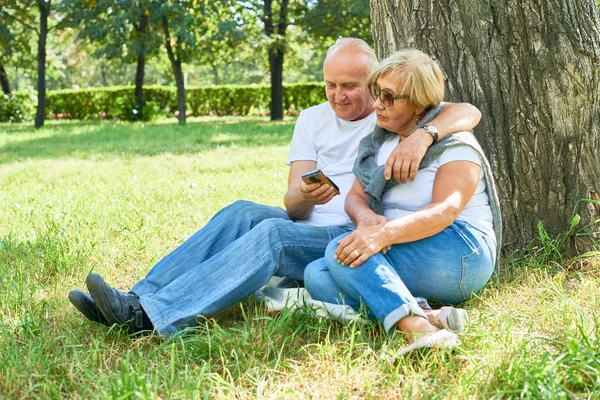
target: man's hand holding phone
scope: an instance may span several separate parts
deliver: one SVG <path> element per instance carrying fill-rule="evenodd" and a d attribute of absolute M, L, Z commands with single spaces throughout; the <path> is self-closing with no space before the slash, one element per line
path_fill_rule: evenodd
<path fill-rule="evenodd" d="M 305 201 L 315 205 L 328 203 L 331 199 L 340 193 L 337 185 L 320 170 L 316 170 L 303 175 L 299 186 L 299 190 Z"/>

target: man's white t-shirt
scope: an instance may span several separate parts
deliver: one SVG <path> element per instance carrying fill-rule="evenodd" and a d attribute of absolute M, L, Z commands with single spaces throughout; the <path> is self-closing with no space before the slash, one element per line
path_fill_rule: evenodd
<path fill-rule="evenodd" d="M 341 193 L 326 204 L 315 206 L 313 211 L 309 218 L 298 222 L 319 226 L 342 226 L 353 228 L 354 226 L 350 219 L 344 211 L 344 204 L 346 196 L 355 180 L 352 171 L 357 153 L 360 140 L 375 129 L 376 114 L 372 113 L 367 117 L 357 121 L 346 121 L 339 119 L 328 102 L 309 108 L 301 112 L 297 120 L 287 161 L 288 166 L 294 161 L 316 161 L 316 168 L 322 170 L 339 188 Z"/>
<path fill-rule="evenodd" d="M 420 168 L 414 181 L 403 184 L 399 184 L 384 193 L 383 199 L 384 215 L 389 220 L 396 219 L 414 212 L 432 203 L 432 195 L 434 180 L 438 169 L 443 165 L 452 161 L 464 160 L 473 162 L 481 166 L 481 160 L 476 152 L 468 146 L 458 146 L 445 151 L 430 165 L 426 168 Z M 493 218 L 486 189 L 486 182 L 482 172 L 480 172 L 480 179 L 476 190 L 473 196 L 457 218 L 470 224 L 479 230 L 485 233 L 496 243 L 495 235 L 493 227 Z M 392 137 L 383 143 L 378 152 L 377 165 L 383 165 L 391 152 L 397 145 L 400 137 Z"/>

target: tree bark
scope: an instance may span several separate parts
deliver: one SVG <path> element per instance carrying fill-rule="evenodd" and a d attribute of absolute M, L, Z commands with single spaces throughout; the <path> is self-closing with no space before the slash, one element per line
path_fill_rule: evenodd
<path fill-rule="evenodd" d="M 138 112 L 137 117 L 139 119 L 143 119 L 144 98 L 143 97 L 143 88 L 145 73 L 145 46 L 140 53 L 137 58 L 137 65 L 135 81 L 135 96 L 137 107 Z M 137 31 L 144 37 L 146 32 L 148 21 L 148 16 L 144 13 L 142 17 L 138 26 L 136 26 Z"/>
<path fill-rule="evenodd" d="M 38 39 L 38 77 L 37 81 L 38 101 L 34 127 L 38 129 L 44 125 L 45 117 L 46 91 L 46 80 L 45 76 L 46 62 L 46 46 L 48 30 L 48 18 L 51 5 L 51 1 L 38 0 L 38 5 L 40 13 L 40 27 Z"/>
<path fill-rule="evenodd" d="M 104 87 L 107 87 L 108 85 L 107 81 L 106 66 L 104 62 L 102 62 L 100 66 L 101 70 L 101 76 L 102 82 Z"/>
<path fill-rule="evenodd" d="M 537 225 L 540 219 L 552 239 L 567 232 L 574 211 L 581 215 L 583 227 L 600 217 L 600 202 L 579 202 L 580 199 L 600 200 L 600 117 L 600 16 L 594 0 L 404 0 L 371 0 L 372 27 L 377 51 L 380 58 L 389 55 L 393 50 L 407 47 L 418 48 L 438 61 L 447 77 L 447 101 L 468 101 L 479 107 L 484 116 L 475 133 L 491 163 L 499 190 L 504 222 L 504 241 L 506 250 L 521 248 L 538 236 Z M 598 235 L 585 236 L 580 230 L 578 235 L 571 236 L 566 253 L 591 249 L 598 244 Z"/>
<path fill-rule="evenodd" d="M 137 116 L 138 119 L 143 119 L 143 110 L 144 106 L 143 89 L 144 80 L 145 64 L 145 54 L 140 54 L 137 58 L 137 64 L 135 80 L 135 99 L 138 113 Z"/>
<path fill-rule="evenodd" d="M 283 120 L 283 68 L 285 45 L 285 36 L 288 23 L 287 18 L 287 11 L 289 0 L 281 0 L 280 7 L 279 20 L 276 30 L 273 22 L 272 9 L 272 0 L 266 0 L 263 7 L 265 31 L 266 35 L 272 39 L 269 49 L 269 63 L 271 78 L 271 120 Z M 276 34 L 275 38 L 272 37 Z"/>
<path fill-rule="evenodd" d="M 7 74 L 3 66 L 3 65 L 0 64 L 0 85 L 2 88 L 3 93 L 7 94 L 11 94 L 10 86 Z"/>
<path fill-rule="evenodd" d="M 220 83 L 220 75 L 218 67 L 216 63 L 211 64 L 213 76 L 213 84 L 215 85 L 219 85 Z"/>
<path fill-rule="evenodd" d="M 271 73 L 271 77 L 270 81 L 271 85 L 271 120 L 283 120 L 283 68 L 284 54 L 282 49 L 278 48 L 271 48 L 269 52 L 269 64 Z"/>
<path fill-rule="evenodd" d="M 182 70 L 181 61 L 175 57 L 171 44 L 168 22 L 164 16 L 162 20 L 163 29 L 166 39 L 165 43 L 169 59 L 171 63 L 176 81 L 178 105 L 178 117 L 180 125 L 186 125 L 186 114 L 185 91 L 184 80 Z"/>

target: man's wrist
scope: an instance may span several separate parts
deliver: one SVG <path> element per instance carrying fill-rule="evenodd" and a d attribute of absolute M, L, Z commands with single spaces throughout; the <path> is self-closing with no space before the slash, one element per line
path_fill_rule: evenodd
<path fill-rule="evenodd" d="M 424 138 L 422 142 L 428 146 L 426 147 L 429 147 L 435 143 L 433 140 L 433 136 L 426 131 L 423 127 L 417 129 L 414 133 L 418 133 L 420 137 Z"/>
<path fill-rule="evenodd" d="M 431 136 L 432 140 L 432 144 L 436 143 L 438 139 L 439 134 L 438 130 L 435 126 L 431 125 L 425 125 L 424 124 L 423 129 L 427 134 Z"/>

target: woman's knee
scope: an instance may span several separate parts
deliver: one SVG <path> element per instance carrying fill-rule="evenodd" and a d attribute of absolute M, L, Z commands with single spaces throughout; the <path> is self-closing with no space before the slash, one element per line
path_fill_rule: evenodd
<path fill-rule="evenodd" d="M 319 283 L 323 282 L 324 278 L 328 273 L 327 267 L 324 259 L 319 259 L 314 261 L 307 265 L 304 272 L 304 279 L 305 287 L 312 296 L 314 297 L 322 291 L 322 285 Z"/>
<path fill-rule="evenodd" d="M 310 263 L 306 268 L 304 274 L 304 279 L 305 287 L 313 299 L 331 303 L 337 303 L 340 297 L 339 291 L 329 272 L 325 259 L 321 258 Z"/>
<path fill-rule="evenodd" d="M 334 256 L 336 251 L 339 247 L 338 242 L 343 238 L 352 232 L 348 232 L 341 235 L 332 240 L 328 245 L 326 249 L 325 255 L 325 259 L 327 263 L 328 267 L 330 265 L 339 265 L 337 261 Z"/>

